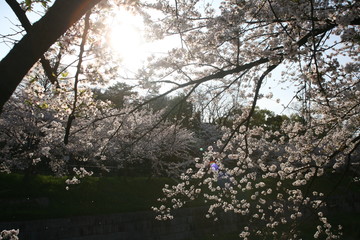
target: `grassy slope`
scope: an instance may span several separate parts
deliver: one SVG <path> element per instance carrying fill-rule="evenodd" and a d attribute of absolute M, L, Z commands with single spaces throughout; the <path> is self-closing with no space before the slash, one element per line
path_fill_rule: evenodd
<path fill-rule="evenodd" d="M 10 175 L 0 174 L 0 205 L 2 205 L 2 211 L 0 211 L 0 221 L 18 220 L 42 218 L 72 216 L 135 211 L 150 210 L 150 207 L 156 204 L 156 199 L 161 196 L 161 190 L 165 183 L 171 182 L 171 180 L 164 178 L 150 179 L 137 177 L 137 178 L 104 177 L 100 178 L 94 177 L 83 179 L 80 185 L 72 185 L 69 190 L 66 190 L 65 178 L 61 178 L 49 176 L 35 176 L 28 180 L 24 181 L 22 175 L 12 174 Z"/>

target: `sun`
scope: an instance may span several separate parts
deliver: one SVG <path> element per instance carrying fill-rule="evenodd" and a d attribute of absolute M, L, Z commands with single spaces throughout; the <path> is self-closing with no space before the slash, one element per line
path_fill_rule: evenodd
<path fill-rule="evenodd" d="M 143 56 L 144 47 L 146 44 L 144 36 L 143 21 L 141 17 L 133 14 L 125 10 L 119 10 L 113 20 L 109 27 L 109 32 L 107 36 L 107 41 L 112 50 L 119 56 L 123 63 L 133 66 L 141 63 Z"/>
<path fill-rule="evenodd" d="M 135 71 L 141 67 L 146 62 L 147 58 L 153 55 L 160 55 L 167 54 L 172 48 L 181 46 L 179 40 L 176 36 L 172 36 L 157 40 L 147 40 L 145 29 L 145 24 L 142 16 L 121 8 L 115 10 L 113 15 L 107 22 L 107 33 L 105 34 L 106 40 L 106 44 L 112 49 L 112 54 L 116 55 L 120 58 L 122 66 L 131 71 Z"/>

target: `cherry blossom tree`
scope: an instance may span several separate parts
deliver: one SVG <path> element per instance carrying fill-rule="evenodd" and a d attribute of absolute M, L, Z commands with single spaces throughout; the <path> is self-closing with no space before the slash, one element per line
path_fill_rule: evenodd
<path fill-rule="evenodd" d="M 149 168 L 148 172 L 154 175 L 165 175 L 174 176 L 179 175 L 181 170 L 190 162 L 190 148 L 195 140 L 191 132 L 172 123 L 163 120 L 161 112 L 154 112 L 150 109 L 134 111 L 132 106 L 124 104 L 122 109 L 113 108 L 111 103 L 95 100 L 89 88 L 79 88 L 78 105 L 75 118 L 72 123 L 72 129 L 66 140 L 64 137 L 68 123 L 68 115 L 71 109 L 73 99 L 67 95 L 71 85 L 66 86 L 64 79 L 60 84 L 60 90 L 55 86 L 50 90 L 54 93 L 45 92 L 42 85 L 34 81 L 29 83 L 23 88 L 5 105 L 4 112 L 0 120 L 1 129 L 0 134 L 1 152 L 0 156 L 1 170 L 9 172 L 13 169 L 30 169 L 44 161 L 56 175 L 72 174 L 73 166 L 77 169 L 88 165 L 105 170 L 109 170 L 115 167 L 124 168 L 131 164 L 146 164 Z M 176 157 L 177 161 L 171 161 L 171 159 Z"/>
<path fill-rule="evenodd" d="M 165 82 L 171 86 L 167 93 L 183 88 L 190 93 L 200 88 L 204 91 L 213 92 L 212 97 L 206 99 L 209 103 L 224 98 L 237 109 L 238 98 L 247 103 L 234 118 L 231 128 L 223 128 L 224 134 L 214 146 L 210 146 L 201 159 L 196 159 L 196 167 L 188 169 L 182 176 L 183 182 L 173 186 L 165 186 L 161 207 L 153 207 L 159 214 L 158 219 L 172 219 L 171 209 L 181 207 L 187 202 L 200 197 L 209 205 L 208 217 L 215 216 L 217 210 L 231 211 L 244 216 L 248 223 L 240 234 L 242 239 L 302 239 L 302 233 L 299 229 L 303 222 L 313 218 L 318 224 L 314 228 L 314 238 L 336 239 L 341 237 L 341 226 L 332 226 L 324 212 L 327 201 L 349 174 L 356 174 L 356 167 L 359 163 L 360 127 L 359 104 L 359 1 L 316 1 L 312 0 L 288 1 L 277 0 L 261 1 L 222 1 L 218 8 L 200 1 L 162 1 L 151 6 L 163 12 L 161 21 L 152 21 L 157 37 L 178 36 L 182 46 L 171 51 L 168 56 L 150 60 L 148 70 L 138 74 L 147 78 L 143 80 L 159 84 Z M 251 127 L 251 122 L 259 99 L 265 96 L 261 93 L 262 87 L 273 71 L 279 68 L 283 69 L 282 76 L 273 76 L 280 82 L 292 82 L 298 89 L 294 96 L 300 106 L 299 113 L 305 121 L 283 121 L 281 132 L 268 129 L 264 126 Z M 317 184 L 320 178 L 340 175 L 340 179 L 332 186 L 332 190 L 324 192 Z M 174 79 L 168 82 L 161 79 Z"/>

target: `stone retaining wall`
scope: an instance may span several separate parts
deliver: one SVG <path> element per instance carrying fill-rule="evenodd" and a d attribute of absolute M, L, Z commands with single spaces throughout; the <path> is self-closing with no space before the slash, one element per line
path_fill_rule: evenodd
<path fill-rule="evenodd" d="M 174 219 L 170 221 L 159 221 L 155 220 L 155 213 L 151 211 L 113 214 L 98 216 L 85 216 L 66 218 L 39 220 L 15 222 L 0 222 L 0 230 L 8 229 L 20 229 L 20 240 L 126 240 L 190 240 L 217 239 L 216 236 L 220 236 L 228 233 L 239 233 L 245 224 L 240 216 L 230 212 L 225 213 L 223 212 L 218 213 L 219 220 L 215 222 L 211 219 L 206 219 L 205 216 L 208 208 L 204 207 L 198 207 L 196 208 L 186 208 L 178 210 L 174 212 Z M 355 194 L 349 193 L 346 198 L 334 196 L 328 200 L 329 204 L 327 209 L 330 213 L 360 213 L 360 197 L 358 193 Z M 353 236 L 360 236 L 360 231 L 358 227 L 358 223 L 355 223 L 345 227 L 344 231 L 352 233 Z M 360 238 L 348 238 L 351 239 L 360 239 Z"/>

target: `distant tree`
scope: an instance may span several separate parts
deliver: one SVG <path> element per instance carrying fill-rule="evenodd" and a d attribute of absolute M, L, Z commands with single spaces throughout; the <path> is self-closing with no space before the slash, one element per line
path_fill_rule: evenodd
<path fill-rule="evenodd" d="M 149 102 L 149 108 L 153 109 L 154 111 L 158 111 L 163 110 L 164 117 L 170 121 L 171 121 L 189 129 L 194 129 L 197 120 L 194 111 L 194 107 L 192 103 L 188 101 L 184 93 L 176 96 L 165 96 L 158 98 L 153 101 Z"/>
<path fill-rule="evenodd" d="M 104 90 L 97 88 L 92 89 L 95 98 L 101 100 L 109 100 L 117 108 L 123 108 L 125 103 L 125 101 L 131 101 L 135 104 L 137 103 L 133 101 L 136 97 L 138 95 L 137 92 L 133 91 L 133 87 L 122 82 L 118 82 L 113 85 L 108 87 Z"/>
<path fill-rule="evenodd" d="M 271 130 L 274 131 L 280 131 L 282 123 L 285 120 L 289 118 L 285 115 L 281 116 L 282 115 L 275 115 L 275 113 L 269 110 L 265 109 L 258 109 L 254 111 L 254 114 L 252 119 L 250 123 L 250 127 L 259 126 L 259 127 L 263 127 L 265 131 Z"/>
<path fill-rule="evenodd" d="M 176 96 L 165 96 L 152 100 L 152 96 L 144 98 L 148 98 L 150 100 L 146 107 L 151 110 L 157 112 L 162 112 L 164 119 L 181 125 L 182 126 L 190 129 L 194 127 L 194 114 L 193 112 L 194 108 L 192 103 L 187 100 L 185 95 L 181 94 Z M 104 90 L 97 88 L 92 89 L 95 99 L 103 100 L 107 100 L 111 102 L 116 108 L 120 108 L 124 107 L 124 103 L 127 101 L 133 105 L 141 105 L 140 101 L 135 99 L 139 97 L 138 92 L 134 91 L 134 87 L 122 82 L 118 82 L 113 85 L 106 88 Z"/>
<path fill-rule="evenodd" d="M 266 131 L 281 131 L 282 124 L 286 121 L 301 121 L 301 117 L 296 114 L 292 114 L 290 117 L 286 115 L 278 115 L 271 111 L 267 109 L 261 109 L 256 107 L 249 123 L 250 128 L 258 127 L 262 127 Z M 227 115 L 216 120 L 218 124 L 223 126 L 230 127 L 234 125 L 234 122 L 238 116 L 242 114 L 241 108 L 237 109 L 234 109 L 226 114 Z"/>

